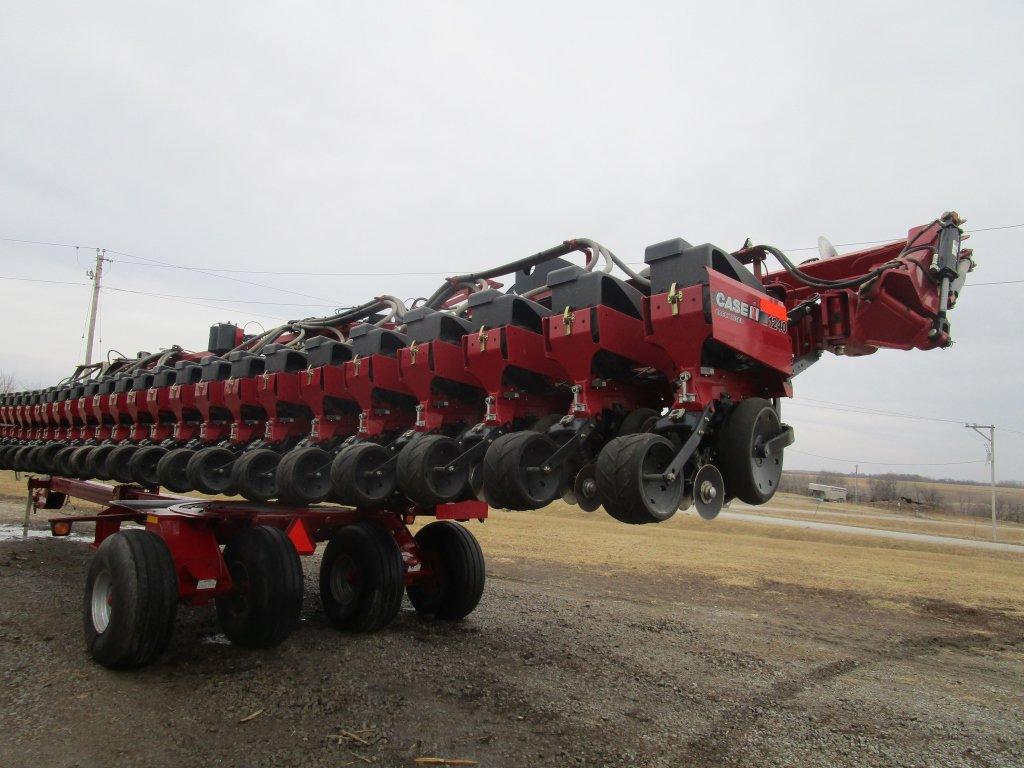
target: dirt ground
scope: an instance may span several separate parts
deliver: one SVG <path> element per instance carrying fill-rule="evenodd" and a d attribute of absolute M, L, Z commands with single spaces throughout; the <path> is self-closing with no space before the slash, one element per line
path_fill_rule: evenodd
<path fill-rule="evenodd" d="M 496 513 L 485 525 L 473 524 L 489 560 L 484 602 L 466 621 L 453 625 L 418 619 L 407 604 L 391 628 L 372 635 L 343 635 L 327 625 L 315 590 L 316 557 L 304 558 L 308 585 L 301 628 L 278 649 L 250 652 L 224 643 L 211 608 L 181 610 L 170 650 L 155 666 L 132 673 L 111 673 L 88 660 L 81 639 L 81 589 L 91 550 L 81 542 L 40 538 L 0 542 L 0 766 L 412 766 L 424 756 L 475 760 L 482 766 L 1024 766 L 1024 558 L 1017 554 L 978 552 L 726 521 L 709 524 L 682 515 L 662 526 L 625 527 L 604 516 L 554 508 L 533 514 Z M 0 522 L 20 519 L 20 504 L 1 502 Z"/>

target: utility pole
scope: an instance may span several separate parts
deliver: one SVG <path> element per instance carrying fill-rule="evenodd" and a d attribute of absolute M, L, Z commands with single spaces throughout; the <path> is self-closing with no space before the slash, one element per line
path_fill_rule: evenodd
<path fill-rule="evenodd" d="M 91 364 L 100 289 L 102 276 L 103 262 L 108 260 L 105 256 L 105 249 L 96 248 L 96 264 L 94 270 L 87 274 L 93 279 L 92 293 L 88 323 L 86 347 L 84 355 L 84 365 L 88 366 Z"/>
<path fill-rule="evenodd" d="M 990 465 L 991 499 L 991 512 L 992 532 L 993 540 L 997 540 L 996 497 L 995 464 L 995 440 L 994 442 L 995 429 L 995 425 L 965 424 L 965 427 L 974 431 L 980 435 L 988 443 L 989 461 Z M 987 436 L 982 430 L 988 430 Z"/>
<path fill-rule="evenodd" d="M 855 478 L 854 485 L 855 503 L 859 503 L 859 464 L 855 464 Z"/>

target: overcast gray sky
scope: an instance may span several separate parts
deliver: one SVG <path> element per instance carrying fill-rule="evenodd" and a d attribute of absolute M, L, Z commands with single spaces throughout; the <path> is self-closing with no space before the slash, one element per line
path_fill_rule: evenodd
<path fill-rule="evenodd" d="M 527 255 L 571 236 L 592 236 L 630 261 L 641 261 L 644 246 L 675 236 L 734 249 L 748 236 L 786 248 L 813 246 L 821 233 L 840 243 L 898 236 L 952 207 L 969 217 L 968 229 L 1024 223 L 1022 97 L 1024 6 L 1018 3 L 620 3 L 444 3 L 4 3 L 0 11 L 0 236 L 115 249 L 105 280 L 113 288 L 199 298 L 170 300 L 108 290 L 102 297 L 101 345 L 128 353 L 175 343 L 202 348 L 212 322 L 275 319 L 321 313 L 384 291 L 408 297 L 426 294 L 445 275 Z M 985 421 L 1024 432 L 1020 298 L 1024 285 L 969 286 L 952 317 L 956 346 L 930 353 L 885 351 L 863 360 L 828 357 L 795 380 L 796 399 L 784 409 L 799 437 L 786 459 L 790 467 L 914 471 L 937 476 L 986 479 L 983 442 L 960 425 L 832 410 L 836 403 L 946 419 Z M 88 287 L 0 280 L 0 367 L 30 385 L 47 385 L 66 375 L 80 356 Z M 94 252 L 0 241 L 0 276 L 83 283 Z M 1020 279 L 1020 228 L 975 234 L 976 282 Z M 1024 434 L 997 433 L 1000 479 L 1024 479 Z M 275 275 L 278 270 L 363 273 L 429 272 L 437 275 L 315 277 Z M 145 263 L 269 271 L 217 277 Z"/>

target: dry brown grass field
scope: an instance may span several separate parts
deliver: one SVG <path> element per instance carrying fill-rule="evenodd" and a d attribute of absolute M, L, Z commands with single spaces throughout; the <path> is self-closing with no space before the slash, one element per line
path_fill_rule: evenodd
<path fill-rule="evenodd" d="M 971 550 L 939 544 L 869 538 L 850 532 L 817 531 L 719 519 L 709 523 L 691 514 L 682 514 L 656 526 L 626 526 L 599 511 L 588 515 L 559 502 L 543 510 L 529 513 L 494 511 L 488 523 L 471 525 L 489 557 L 554 561 L 606 568 L 612 581 L 616 573 L 650 574 L 684 571 L 710 576 L 727 584 L 770 588 L 775 584 L 854 592 L 869 595 L 897 609 L 903 601 L 919 598 L 948 600 L 972 607 L 997 609 L 1024 616 L 1024 557 L 1020 553 Z"/>
<path fill-rule="evenodd" d="M 858 534 L 857 528 L 887 529 L 968 538 L 989 538 L 989 528 L 983 524 L 974 530 L 975 521 L 945 517 L 934 519 L 879 513 L 877 509 L 849 504 L 818 504 L 803 496 L 781 494 L 760 509 L 735 504 L 733 511 L 769 516 L 840 523 L 851 527 L 842 531 L 805 529 L 723 518 L 707 523 L 691 513 L 682 513 L 660 525 L 630 526 L 616 522 L 600 510 L 589 515 L 559 501 L 538 512 L 493 511 L 486 524 L 471 523 L 471 530 L 479 537 L 488 558 L 502 562 L 554 562 L 604 568 L 612 581 L 616 574 L 648 575 L 669 572 L 708 576 L 729 585 L 771 589 L 773 584 L 856 592 L 898 608 L 904 600 L 936 598 L 1024 615 L 1024 557 L 1020 553 L 969 549 L 951 544 L 878 538 Z M 24 477 L 17 481 L 11 472 L 0 473 L 0 496 L 12 499 L 24 498 Z M 1024 544 L 1024 525 L 1001 525 L 1000 541 Z"/>

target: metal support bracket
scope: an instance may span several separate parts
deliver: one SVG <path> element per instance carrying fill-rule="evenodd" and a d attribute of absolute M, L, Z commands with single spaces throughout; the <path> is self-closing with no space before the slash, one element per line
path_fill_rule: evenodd
<path fill-rule="evenodd" d="M 436 467 L 434 471 L 443 472 L 453 472 L 461 466 L 482 458 L 490 444 L 503 432 L 495 427 L 487 427 L 480 431 L 482 432 L 480 439 L 476 440 L 465 450 L 446 465 L 442 467 Z"/>
<path fill-rule="evenodd" d="M 704 409 L 691 434 L 679 450 L 661 477 L 672 483 L 681 473 L 686 463 L 697 449 L 706 432 L 714 411 L 714 403 L 710 402 Z"/>
<path fill-rule="evenodd" d="M 793 444 L 795 440 L 795 434 L 793 429 L 790 425 L 782 424 L 783 430 L 774 437 L 762 444 L 756 452 L 759 458 L 766 458 L 780 452 L 786 447 Z"/>

